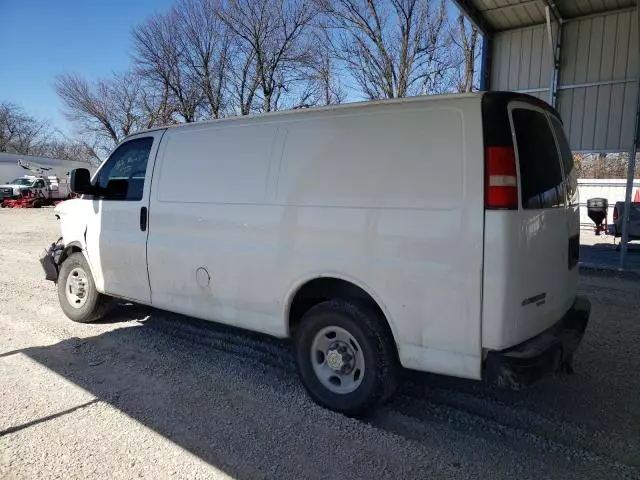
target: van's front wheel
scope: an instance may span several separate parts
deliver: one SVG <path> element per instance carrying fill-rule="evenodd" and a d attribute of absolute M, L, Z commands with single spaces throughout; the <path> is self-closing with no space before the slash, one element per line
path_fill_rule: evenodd
<path fill-rule="evenodd" d="M 58 280 L 58 296 L 61 307 L 67 317 L 76 322 L 89 323 L 100 319 L 108 312 L 111 302 L 110 297 L 100 294 L 96 289 L 91 272 L 87 262 L 82 253 L 76 252 L 65 259 L 60 269 Z"/>
<path fill-rule="evenodd" d="M 312 399 L 324 407 L 350 415 L 358 415 L 390 397 L 397 387 L 398 365 L 394 342 L 379 315 L 374 309 L 362 304 L 351 303 L 340 300 L 330 300 L 317 305 L 309 310 L 303 317 L 294 338 L 295 355 L 301 380 Z"/>

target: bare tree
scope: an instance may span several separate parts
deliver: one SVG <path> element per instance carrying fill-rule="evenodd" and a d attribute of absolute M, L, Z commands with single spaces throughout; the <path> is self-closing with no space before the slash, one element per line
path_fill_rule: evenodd
<path fill-rule="evenodd" d="M 231 61 L 229 67 L 229 73 L 228 88 L 231 94 L 231 104 L 238 114 L 243 115 L 247 115 L 256 110 L 256 97 L 260 82 L 256 66 L 256 56 L 254 51 L 244 43 L 235 38 L 231 47 Z"/>
<path fill-rule="evenodd" d="M 71 160 L 97 164 L 100 160 L 98 153 L 90 144 L 79 139 L 69 139 L 62 136 L 53 139 L 45 144 L 39 155 L 52 158 Z"/>
<path fill-rule="evenodd" d="M 339 104 L 345 101 L 346 97 L 346 92 L 337 70 L 337 60 L 333 55 L 329 31 L 325 25 L 321 23 L 316 30 L 315 36 L 313 38 L 313 48 L 309 66 L 310 73 L 309 77 L 316 90 L 315 94 L 317 98 L 314 103 L 319 103 L 323 105 Z"/>
<path fill-rule="evenodd" d="M 477 54 L 478 32 L 465 24 L 462 16 L 453 28 L 447 21 L 445 0 L 178 0 L 178 4 L 168 12 L 152 16 L 132 31 L 135 71 L 91 83 L 77 75 L 67 74 L 57 77 L 55 87 L 65 106 L 65 114 L 77 127 L 81 136 L 100 152 L 110 150 L 127 135 L 140 129 L 182 121 L 191 122 L 201 118 L 217 118 L 229 114 L 241 114 L 343 102 L 347 96 L 339 74 L 346 70 L 367 98 L 391 98 L 456 90 L 468 91 L 472 88 Z M 3 132 L 0 145 L 12 134 Z"/>
<path fill-rule="evenodd" d="M 39 155 L 43 146 L 49 139 L 52 133 L 46 122 L 40 120 L 30 115 L 26 114 L 22 108 L 10 102 L 0 102 L 0 151 L 28 155 Z"/>
<path fill-rule="evenodd" d="M 132 33 L 134 45 L 134 60 L 141 74 L 153 81 L 157 90 L 169 92 L 175 111 L 186 122 L 192 122 L 196 120 L 198 108 L 202 105 L 204 95 L 201 86 L 185 69 L 187 54 L 182 43 L 178 15 L 175 9 L 166 14 L 157 14 L 149 18 L 145 23 L 135 27 Z"/>
<path fill-rule="evenodd" d="M 164 85 L 159 90 L 156 84 L 142 80 L 140 92 L 139 107 L 142 113 L 143 122 L 144 128 L 149 128 L 177 123 L 176 119 L 174 118 L 175 108 L 171 100 L 171 94 L 168 86 Z"/>
<path fill-rule="evenodd" d="M 302 69 L 309 57 L 310 46 L 305 35 L 315 14 L 312 4 L 303 0 L 230 0 L 219 12 L 219 17 L 236 37 L 243 52 L 243 60 L 236 68 L 236 80 L 240 80 L 242 85 L 238 90 L 242 91 L 242 104 L 246 103 L 245 99 L 252 98 L 251 107 L 255 105 L 251 88 L 255 73 L 262 102 L 261 108 L 265 111 L 277 110 L 283 94 L 293 94 L 297 83 L 303 80 Z"/>
<path fill-rule="evenodd" d="M 8 102 L 1 102 L 0 107 L 0 151 L 12 153 L 82 161 L 90 161 L 97 158 L 96 153 L 91 147 L 78 139 L 72 140 L 67 138 L 62 134 L 54 129 L 46 122 L 24 112 L 23 108 Z"/>
<path fill-rule="evenodd" d="M 316 0 L 327 17 L 327 25 L 334 32 L 331 36 L 335 54 L 345 65 L 366 97 L 373 99 L 402 97 L 422 93 L 432 93 L 433 88 L 451 67 L 448 54 L 446 28 L 446 1 L 413 0 Z"/>
<path fill-rule="evenodd" d="M 219 19 L 220 0 L 181 0 L 174 9 L 178 32 L 178 41 L 182 55 L 178 58 L 186 65 L 186 72 L 193 84 L 199 85 L 204 96 L 208 116 L 212 118 L 219 118 L 226 107 L 226 86 L 228 71 L 231 40 L 231 35 L 223 22 Z"/>
<path fill-rule="evenodd" d="M 132 73 L 128 73 L 121 75 L 114 75 L 110 80 L 101 80 L 92 85 L 79 75 L 69 74 L 61 75 L 56 78 L 55 88 L 65 107 L 65 116 L 77 126 L 80 134 L 88 136 L 97 141 L 100 149 L 104 151 L 110 151 L 126 136 L 149 125 L 143 113 L 140 108 L 142 95 L 140 80 L 138 76 Z"/>
<path fill-rule="evenodd" d="M 457 17 L 457 28 L 454 32 L 454 44 L 459 47 L 461 56 L 460 67 L 457 83 L 457 92 L 470 92 L 474 89 L 475 73 L 475 67 L 479 52 L 479 32 L 476 26 L 468 22 L 462 13 Z"/>
<path fill-rule="evenodd" d="M 608 154 L 604 153 L 578 154 L 573 155 L 575 165 L 579 178 L 592 178 L 596 179 L 607 178 L 626 178 L 629 161 L 629 154 L 625 152 Z M 636 178 L 640 173 L 640 165 L 637 165 L 635 174 Z"/>

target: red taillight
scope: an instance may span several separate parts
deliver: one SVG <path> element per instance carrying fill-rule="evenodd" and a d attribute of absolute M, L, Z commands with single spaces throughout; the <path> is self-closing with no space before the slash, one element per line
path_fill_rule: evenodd
<path fill-rule="evenodd" d="M 486 208 L 495 209 L 518 209 L 518 195 L 516 165 L 514 149 L 511 147 L 493 146 L 487 148 L 486 155 Z"/>

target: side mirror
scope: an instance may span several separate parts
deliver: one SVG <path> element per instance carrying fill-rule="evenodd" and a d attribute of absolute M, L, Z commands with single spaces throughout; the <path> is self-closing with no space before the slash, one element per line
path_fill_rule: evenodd
<path fill-rule="evenodd" d="M 88 194 L 92 193 L 93 189 L 91 182 L 90 174 L 89 169 L 81 168 L 71 170 L 69 180 L 70 188 L 73 193 L 82 194 Z"/>

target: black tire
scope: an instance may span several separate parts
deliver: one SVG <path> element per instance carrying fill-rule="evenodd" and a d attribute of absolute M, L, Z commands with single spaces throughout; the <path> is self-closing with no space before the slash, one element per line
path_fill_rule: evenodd
<path fill-rule="evenodd" d="M 84 323 L 89 323 L 94 322 L 104 317 L 111 307 L 112 302 L 112 298 L 97 292 L 90 268 L 83 254 L 79 252 L 75 252 L 68 256 L 63 262 L 61 266 L 58 278 L 58 294 L 59 302 L 63 311 L 68 318 L 75 322 Z M 86 299 L 81 307 L 75 307 L 68 300 L 66 291 L 67 287 L 67 280 L 70 274 L 78 267 L 86 272 L 86 280 L 85 291 Z"/>
<path fill-rule="evenodd" d="M 384 318 L 373 308 L 366 304 L 354 303 L 342 300 L 329 300 L 312 307 L 303 317 L 294 337 L 294 353 L 301 381 L 308 393 L 315 402 L 324 407 L 351 416 L 359 416 L 365 414 L 374 407 L 390 398 L 396 390 L 400 370 L 395 343 Z M 316 334 L 326 327 L 340 327 L 353 336 L 361 347 L 365 363 L 365 368 L 361 383 L 352 393 L 338 394 L 331 391 L 321 383 L 313 368 L 311 357 L 312 344 Z"/>

